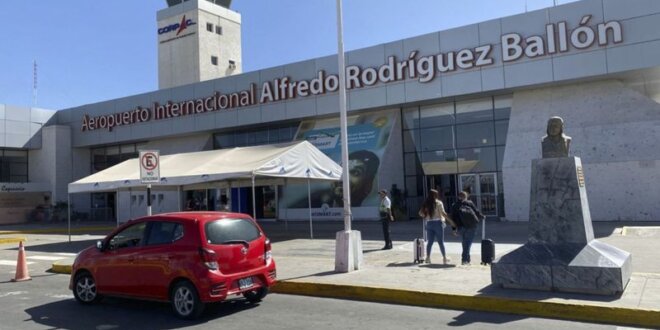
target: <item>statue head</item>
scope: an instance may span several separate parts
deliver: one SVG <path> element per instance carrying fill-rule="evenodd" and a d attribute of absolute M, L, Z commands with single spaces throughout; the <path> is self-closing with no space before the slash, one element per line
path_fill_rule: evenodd
<path fill-rule="evenodd" d="M 554 116 L 549 119 L 547 123 L 546 135 L 542 141 L 542 158 L 568 157 L 568 155 L 571 139 L 570 137 L 563 134 L 564 128 L 564 123 L 561 117 Z"/>
<path fill-rule="evenodd" d="M 546 132 L 549 137 L 558 137 L 563 135 L 563 131 L 564 123 L 562 118 L 560 117 L 554 116 L 549 119 L 547 123 L 547 127 Z"/>

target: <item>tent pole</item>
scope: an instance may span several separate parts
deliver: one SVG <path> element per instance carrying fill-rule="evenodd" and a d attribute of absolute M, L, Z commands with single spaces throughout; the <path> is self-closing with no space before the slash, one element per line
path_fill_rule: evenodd
<path fill-rule="evenodd" d="M 68 231 L 68 239 L 70 244 L 71 242 L 71 208 L 70 195 L 69 193 L 67 194 L 68 198 L 68 202 L 67 206 L 68 212 L 67 220 L 68 224 L 67 223 Z"/>
<path fill-rule="evenodd" d="M 178 198 L 178 211 L 181 212 L 182 210 L 182 186 L 177 186 Z"/>
<path fill-rule="evenodd" d="M 285 232 L 289 233 L 288 232 L 288 212 L 287 215 L 284 220 L 285 220 Z M 287 187 L 288 185 L 288 181 L 286 177 L 284 179 L 284 187 Z M 278 201 L 278 213 L 281 213 L 281 211 L 279 207 L 279 199 Z"/>
<path fill-rule="evenodd" d="M 309 176 L 307 180 L 308 194 L 308 203 L 309 217 L 310 235 L 310 239 L 313 239 L 313 232 L 312 217 L 311 198 L 311 194 L 310 181 Z"/>
<path fill-rule="evenodd" d="M 253 217 L 255 221 L 257 220 L 256 213 L 256 203 L 255 184 L 255 176 L 253 173 L 252 178 L 252 195 L 253 213 Z"/>

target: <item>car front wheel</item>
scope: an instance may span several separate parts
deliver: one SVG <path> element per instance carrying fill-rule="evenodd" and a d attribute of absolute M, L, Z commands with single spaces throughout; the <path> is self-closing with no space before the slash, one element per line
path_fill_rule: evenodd
<path fill-rule="evenodd" d="M 174 313 L 180 318 L 185 319 L 194 319 L 200 316 L 203 311 L 204 307 L 194 286 L 190 282 L 184 281 L 179 282 L 173 287 L 171 297 L 171 302 Z"/>
<path fill-rule="evenodd" d="M 250 302 L 253 303 L 257 303 L 261 301 L 268 293 L 268 288 L 264 287 L 251 291 L 248 291 L 243 293 L 244 297 Z"/>
<path fill-rule="evenodd" d="M 77 275 L 74 280 L 73 292 L 75 299 L 79 302 L 83 304 L 91 304 L 98 301 L 100 297 L 97 292 L 96 282 L 91 274 L 87 272 L 84 272 Z"/>

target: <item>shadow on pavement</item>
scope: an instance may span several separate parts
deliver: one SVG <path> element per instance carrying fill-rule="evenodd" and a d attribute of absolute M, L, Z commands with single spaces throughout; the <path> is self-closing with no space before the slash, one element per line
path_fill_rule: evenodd
<path fill-rule="evenodd" d="M 286 277 L 286 281 L 296 280 L 297 279 L 308 278 L 316 276 L 326 276 L 340 274 L 342 273 L 335 271 L 324 271 L 326 272 L 321 272 L 313 274 L 307 274 L 302 276 L 287 278 Z"/>
<path fill-rule="evenodd" d="M 501 324 L 518 321 L 528 318 L 528 317 L 520 315 L 506 314 L 501 314 L 481 312 L 470 311 L 466 311 L 454 318 L 451 322 L 447 323 L 448 326 L 465 326 L 472 325 L 477 323 L 490 324 Z"/>
<path fill-rule="evenodd" d="M 33 245 L 26 247 L 26 251 L 29 255 L 30 252 L 57 253 L 77 253 L 91 246 L 96 246 L 96 241 L 99 239 L 92 239 L 88 240 L 83 240 L 79 241 L 50 243 L 47 244 Z"/>
<path fill-rule="evenodd" d="M 437 269 L 445 269 L 454 268 L 457 266 L 454 264 L 423 264 L 418 267 L 426 268 Z"/>
<path fill-rule="evenodd" d="M 242 299 L 230 300 L 222 303 L 208 304 L 199 320 L 189 321 L 178 319 L 173 313 L 169 304 L 117 298 L 105 298 L 100 303 L 89 306 L 79 304 L 73 299 L 63 300 L 34 307 L 24 310 L 32 318 L 24 321 L 30 321 L 56 329 L 86 330 L 91 329 L 175 329 L 184 328 L 196 325 L 205 324 L 218 318 L 249 310 L 259 305 L 251 304 Z"/>

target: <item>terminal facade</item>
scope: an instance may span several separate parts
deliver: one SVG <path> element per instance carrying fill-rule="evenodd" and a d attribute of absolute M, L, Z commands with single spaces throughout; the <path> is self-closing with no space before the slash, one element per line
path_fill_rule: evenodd
<path fill-rule="evenodd" d="M 650 0 L 585 0 L 346 52 L 349 160 L 353 214 L 355 220 L 378 220 L 378 189 L 389 189 L 397 219 L 414 217 L 428 189 L 440 190 L 445 204 L 451 204 L 460 190 L 467 190 L 486 215 L 510 221 L 528 221 L 531 161 L 542 156 L 540 143 L 548 118 L 559 115 L 565 122 L 565 133 L 572 137 L 570 156 L 581 156 L 592 217 L 595 221 L 660 220 L 660 147 L 660 3 Z M 167 1 L 171 6 L 158 13 L 158 26 L 160 90 L 57 111 L 0 106 L 2 166 L 0 200 L 1 223 L 53 218 L 58 208 L 42 208 L 68 201 L 67 184 L 136 156 L 140 149 L 158 149 L 161 155 L 307 140 L 336 161 L 340 160 L 337 56 L 328 56 L 242 74 L 240 47 L 240 15 L 228 9 L 230 1 Z M 154 212 L 223 208 L 252 214 L 252 194 L 249 188 L 196 187 L 175 191 L 154 187 Z M 70 195 L 76 220 L 114 220 L 121 222 L 146 214 L 145 191 L 121 191 Z M 257 219 L 308 219 L 307 187 L 275 181 L 272 185 L 257 187 L 255 198 Z M 342 220 L 341 193 L 338 184 L 320 183 L 311 185 L 312 218 Z M 219 56 L 206 52 L 210 41 L 218 42 Z M 178 58 L 172 54 L 197 48 L 196 55 Z M 194 62 L 176 62 L 192 58 Z"/>

